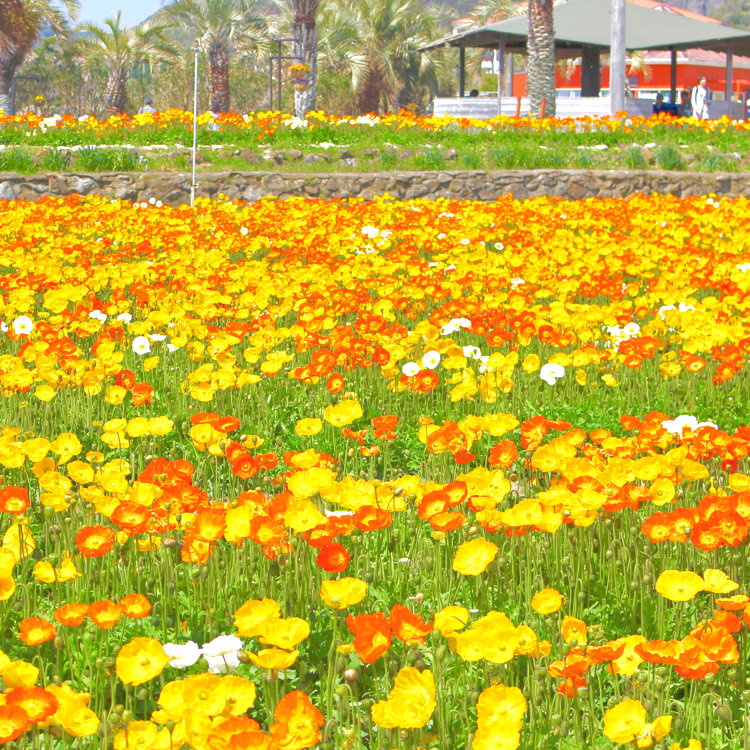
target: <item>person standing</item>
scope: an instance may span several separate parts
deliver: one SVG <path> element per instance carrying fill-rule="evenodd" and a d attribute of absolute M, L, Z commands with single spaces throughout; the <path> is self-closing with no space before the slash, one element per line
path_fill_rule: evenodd
<path fill-rule="evenodd" d="M 707 87 L 706 76 L 700 75 L 697 84 L 692 90 L 691 101 L 693 116 L 699 120 L 705 120 L 709 119 L 709 111 L 710 91 Z"/>
<path fill-rule="evenodd" d="M 138 114 L 154 113 L 157 111 L 154 107 L 152 98 L 149 96 L 144 97 L 144 103 L 142 107 L 138 110 Z"/>

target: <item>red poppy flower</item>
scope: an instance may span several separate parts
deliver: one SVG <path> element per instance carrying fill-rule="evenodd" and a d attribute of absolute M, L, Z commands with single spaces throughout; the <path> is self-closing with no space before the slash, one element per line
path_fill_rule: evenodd
<path fill-rule="evenodd" d="M 354 513 L 353 522 L 358 529 L 365 532 L 369 532 L 374 530 L 388 527 L 392 522 L 392 514 L 388 511 L 384 509 L 371 506 L 362 506 Z"/>
<path fill-rule="evenodd" d="M 150 404 L 153 393 L 153 387 L 149 384 L 144 382 L 134 385 L 131 391 L 131 398 L 133 405 L 137 407 L 146 404 Z"/>
<path fill-rule="evenodd" d="M 140 593 L 132 593 L 120 599 L 119 604 L 120 609 L 125 616 L 134 619 L 144 618 L 150 614 L 152 606 L 148 598 Z"/>
<path fill-rule="evenodd" d="M 115 376 L 115 384 L 129 391 L 136 384 L 136 376 L 131 370 L 123 369 Z"/>
<path fill-rule="evenodd" d="M 19 637 L 26 645 L 33 646 L 37 646 L 47 641 L 54 639 L 56 632 L 54 625 L 42 618 L 36 617 L 22 619 L 19 624 Z"/>
<path fill-rule="evenodd" d="M 342 544 L 332 543 L 325 546 L 319 551 L 316 562 L 321 569 L 331 573 L 341 573 L 348 567 L 350 556 Z"/>
<path fill-rule="evenodd" d="M 353 644 L 358 657 L 366 664 L 372 664 L 389 649 L 391 642 L 391 635 L 389 623 L 382 612 L 370 614 L 364 614 L 355 616 L 349 615 L 346 620 L 347 628 L 355 635 Z"/>
<path fill-rule="evenodd" d="M 76 546 L 81 555 L 85 557 L 101 557 L 110 551 L 115 541 L 115 533 L 113 529 L 99 525 L 94 525 L 85 527 L 78 532 L 75 539 Z"/>
<path fill-rule="evenodd" d="M 476 459 L 476 455 L 467 450 L 462 449 L 454 453 L 454 458 L 455 462 L 459 465 L 464 465 L 472 462 Z"/>
<path fill-rule="evenodd" d="M 425 637 L 434 629 L 432 625 L 426 623 L 418 614 L 412 613 L 408 608 L 396 603 L 390 611 L 389 622 L 392 634 L 409 645 L 423 645 L 425 642 Z"/>

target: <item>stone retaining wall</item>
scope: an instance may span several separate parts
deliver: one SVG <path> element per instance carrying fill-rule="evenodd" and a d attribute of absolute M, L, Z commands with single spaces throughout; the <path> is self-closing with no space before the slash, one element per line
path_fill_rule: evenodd
<path fill-rule="evenodd" d="M 269 194 L 281 197 L 300 196 L 326 198 L 373 197 L 387 193 L 398 199 L 441 197 L 490 201 L 510 193 L 520 199 L 548 195 L 571 199 L 623 197 L 640 192 L 670 194 L 681 196 L 714 193 L 721 196 L 750 196 L 750 173 L 700 173 L 643 171 L 541 170 L 527 171 L 466 171 L 297 174 L 274 172 L 200 173 L 196 196 L 216 198 L 221 194 L 231 199 L 256 200 Z M 187 203 L 190 197 L 190 175 L 177 173 L 124 173 L 23 175 L 12 173 L 0 173 L 0 199 L 35 199 L 41 196 L 62 196 L 72 193 L 93 194 L 133 201 L 159 200 L 172 205 Z"/>

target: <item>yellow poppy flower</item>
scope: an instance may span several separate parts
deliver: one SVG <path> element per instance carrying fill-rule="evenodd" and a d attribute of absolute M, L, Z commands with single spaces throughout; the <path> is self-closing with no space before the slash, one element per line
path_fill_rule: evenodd
<path fill-rule="evenodd" d="M 159 641 L 151 638 L 136 637 L 120 649 L 116 658 L 115 668 L 118 678 L 126 684 L 139 685 L 149 681 L 160 674 L 168 663 L 169 659 Z"/>

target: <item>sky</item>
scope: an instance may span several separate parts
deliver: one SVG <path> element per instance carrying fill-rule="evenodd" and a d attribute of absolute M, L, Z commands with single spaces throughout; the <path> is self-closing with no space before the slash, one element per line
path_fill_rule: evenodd
<path fill-rule="evenodd" d="M 156 11 L 162 5 L 161 0 L 81 0 L 81 11 L 79 19 L 92 21 L 101 24 L 106 18 L 114 16 L 117 10 L 122 10 L 121 23 L 128 26 L 136 25 Z"/>

